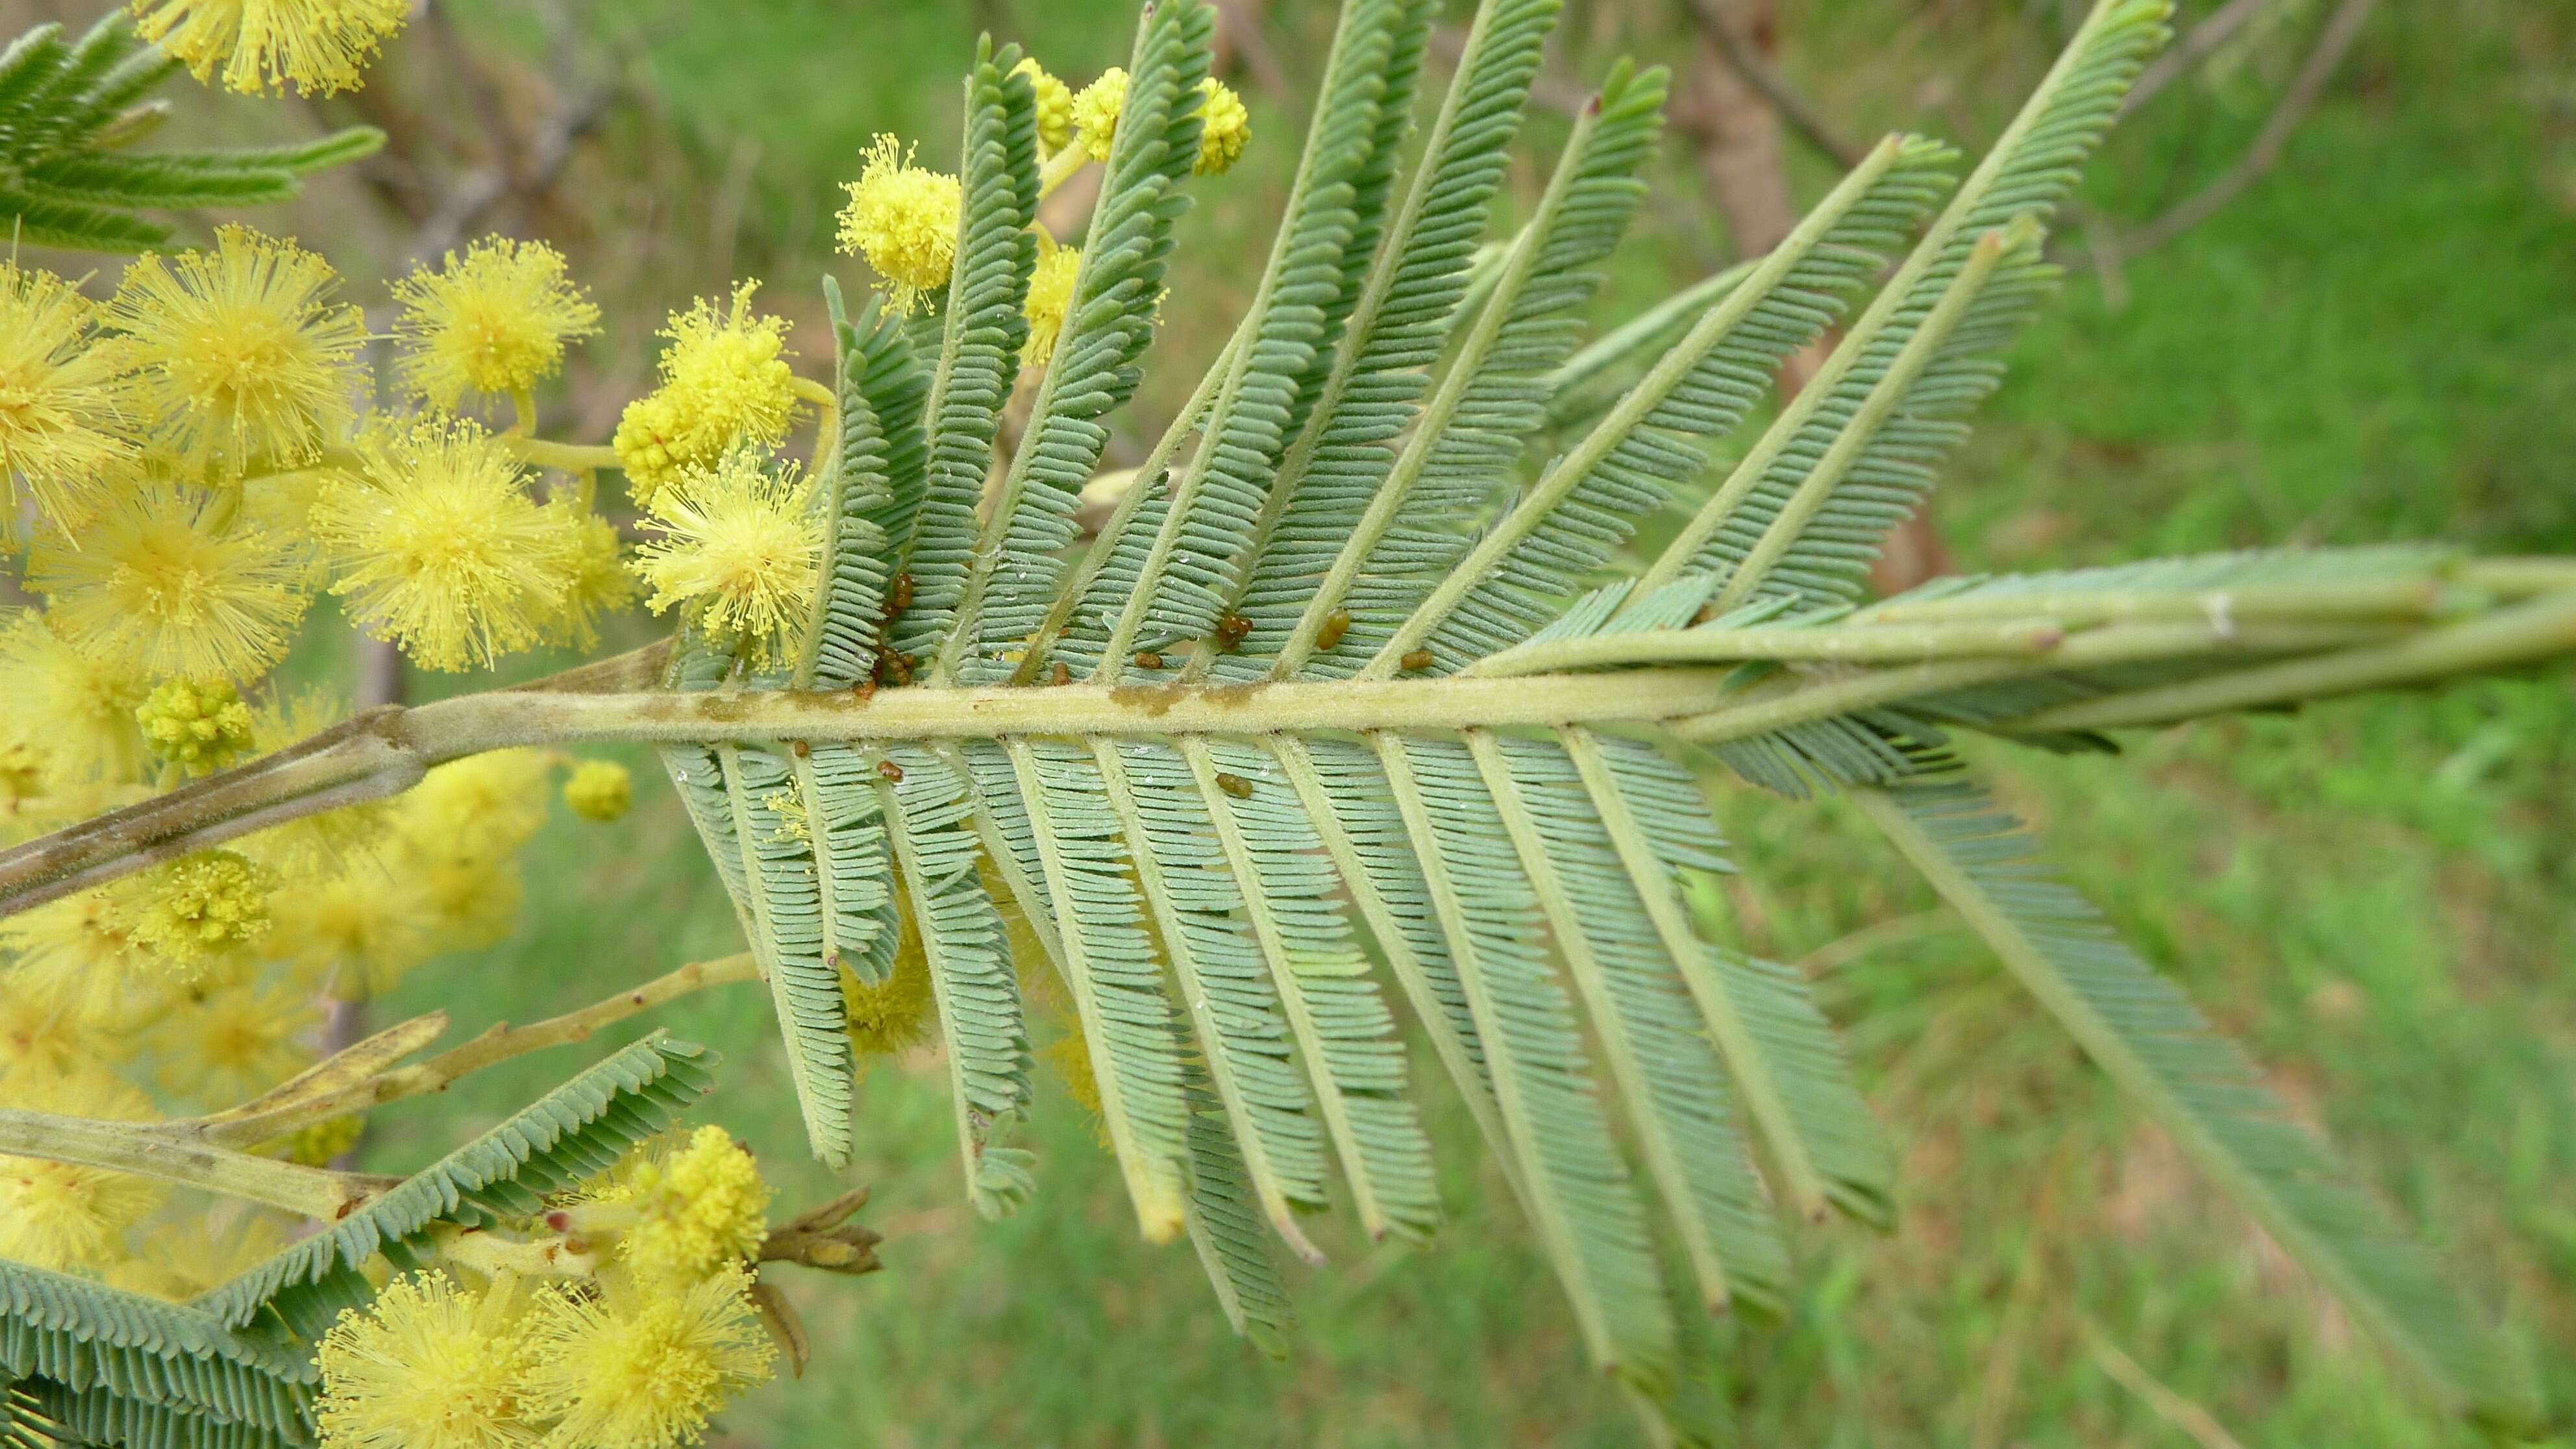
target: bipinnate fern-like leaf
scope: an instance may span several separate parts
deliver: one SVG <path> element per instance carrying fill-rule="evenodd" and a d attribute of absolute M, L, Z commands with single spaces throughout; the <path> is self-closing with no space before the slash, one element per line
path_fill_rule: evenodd
<path fill-rule="evenodd" d="M 769 974 L 817 1151 L 845 1151 L 850 1083 L 820 984 L 884 970 L 908 918 L 938 994 L 968 1193 L 990 1215 L 1028 1197 L 1030 1160 L 995 1136 L 1028 1102 L 1028 1037 L 1001 921 L 1015 912 L 1075 1007 L 1107 1135 L 1146 1237 L 1192 1239 L 1233 1325 L 1275 1350 L 1292 1320 L 1273 1248 L 1318 1261 L 1335 1242 L 1314 1216 L 1346 1200 L 1362 1234 L 1419 1243 L 1441 1212 L 1392 999 L 1400 996 L 1533 1225 L 1593 1359 L 1693 1437 L 1708 1420 L 1689 1369 L 1712 1308 L 1775 1316 L 1790 1299 L 1790 1235 L 1831 1214 L 1891 1226 L 1894 1165 L 1832 1029 L 1798 972 L 1725 950 L 1686 883 L 1739 868 L 1709 809 L 1722 769 L 1794 797 L 1861 786 L 1903 846 L 2090 1052 L 2367 1323 L 2466 1408 L 2507 1420 L 2521 1403 L 2460 1296 L 2188 1007 L 1946 782 L 1945 731 L 1970 729 L 2057 749 L 2106 748 L 2105 729 L 2494 668 L 2576 650 L 2576 570 L 2419 548 L 2271 553 L 1934 585 L 1864 608 L 1855 581 L 1999 376 L 1999 354 L 2048 289 L 2041 228 L 2166 30 L 2163 0 L 2102 0 L 1995 150 L 1955 188 L 1949 147 L 1912 135 L 1881 142 L 1783 244 L 1582 347 L 1584 311 L 1639 199 L 1660 125 L 1661 74 L 1612 71 L 1516 231 L 1471 269 L 1556 3 L 1484 0 L 1409 181 L 1403 174 L 1429 8 L 1415 0 L 1348 0 L 1279 232 L 1246 315 L 1095 540 L 1076 538 L 1071 507 L 1136 385 L 1196 131 L 1211 17 L 1197 4 L 1150 7 L 1069 313 L 1014 455 L 996 458 L 996 413 L 1016 374 L 1033 190 L 1026 89 L 988 49 L 970 76 L 959 261 L 931 321 L 834 308 L 840 424 L 815 493 L 832 545 L 814 623 L 794 670 L 759 668 L 684 636 L 669 687 L 725 692 L 719 742 L 666 746 L 682 796 Z M 1827 363 L 1719 477 L 1708 461 L 1765 403 L 1790 357 L 1840 327 Z M 1649 517 L 1674 507 L 1691 520 L 1653 559 L 1628 552 Z"/>
<path fill-rule="evenodd" d="M 352 128 L 300 145 L 208 151 L 137 152 L 124 149 L 156 127 L 167 109 L 145 97 L 184 68 L 174 56 L 137 42 L 122 11 L 112 10 L 76 40 L 66 40 L 60 24 L 41 24 L 20 34 L 0 57 L 0 240 L 87 251 L 133 252 L 168 240 L 172 227 L 140 213 L 198 207 L 233 208 L 288 200 L 312 173 L 369 155 L 383 144 L 384 133 L 369 127 Z"/>

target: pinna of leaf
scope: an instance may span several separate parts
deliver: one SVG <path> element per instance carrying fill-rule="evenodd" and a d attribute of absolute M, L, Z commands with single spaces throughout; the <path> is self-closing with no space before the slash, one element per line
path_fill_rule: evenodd
<path fill-rule="evenodd" d="M 1733 776 L 1791 796 L 1847 792 L 2097 1064 L 2372 1333 L 2463 1414 L 2509 1427 L 2535 1413 L 2525 1374 L 2439 1264 L 2182 998 L 2061 883 L 1948 746 L 1959 730 L 2047 748 L 2093 748 L 2108 731 L 2523 667 L 2576 653 L 2576 561 L 2479 561 L 2442 548 L 2264 552 L 1937 584 L 1869 603 L 1864 571 L 1999 380 L 2001 353 L 2054 287 L 2042 232 L 2168 27 L 2166 0 L 2101 0 L 1992 151 L 1962 178 L 1950 148 L 1913 135 L 1882 141 L 1775 250 L 1705 291 L 1684 327 L 1617 332 L 1578 354 L 1578 328 L 1641 195 L 1662 122 L 1663 74 L 1616 68 L 1582 111 L 1520 226 L 1481 269 L 1476 258 L 1558 4 L 1484 0 L 1445 96 L 1422 100 L 1429 0 L 1347 0 L 1276 240 L 1239 326 L 1093 539 L 1074 514 L 1137 380 L 1206 118 L 1212 11 L 1189 3 L 1147 8 L 1128 65 L 1055 117 L 1066 87 L 988 42 L 968 74 L 952 248 L 893 210 L 852 226 L 893 271 L 854 316 L 827 282 L 837 347 L 830 387 L 771 398 L 826 420 L 810 483 L 755 447 L 723 461 L 814 556 L 788 629 L 692 607 L 668 649 L 545 688 L 465 696 L 379 717 L 0 858 L 0 904 L 14 909 L 117 878 L 137 851 L 202 848 L 309 807 L 397 791 L 426 765 L 499 746 L 610 738 L 657 744 L 772 994 L 815 1155 L 846 1164 L 858 1129 L 849 994 L 923 972 L 945 1042 L 966 1190 L 988 1217 L 1028 1201 L 1031 1159 L 1007 1139 L 1032 1097 L 1030 1033 L 1012 959 L 1059 982 L 1104 1130 L 1147 1238 L 1190 1238 L 1235 1327 L 1269 1348 L 1289 1342 L 1290 1300 L 1271 1250 L 1321 1258 L 1307 1221 L 1340 1198 L 1368 1237 L 1428 1242 L 1442 1211 L 1392 996 L 1401 997 L 1526 1212 L 1593 1360 L 1681 1438 L 1709 1437 L 1686 1392 L 1698 1308 L 1785 1313 L 1793 1221 L 1893 1218 L 1893 1160 L 1803 977 L 1725 948 L 1682 898 L 1687 873 L 1736 870 L 1705 793 Z M 308 1380 L 243 1330 L 271 1312 L 302 1337 L 369 1293 L 351 1265 L 544 1197 L 572 1172 L 540 1153 L 516 1180 L 469 1149 L 121 1351 L 248 1376 L 293 1419 Z M 1028 339 L 1037 204 L 1067 157 L 1104 174 L 1015 450 L 997 442 Z M 124 1311 L 98 1288 L 44 1280 L 12 1287 L 12 1315 L 75 1336 Z M 569 1143 L 686 1062 L 670 1045 L 546 1120 Z M 948 205 L 888 143 L 852 204 Z M 1787 358 L 1833 332 L 1826 363 L 1758 432 L 1748 425 Z M 1609 409 L 1538 446 L 1563 387 L 1626 377 Z M 1650 557 L 1636 550 L 1640 522 L 1672 505 L 1690 521 Z M 145 1412 L 43 1399 L 46 1414 Z"/>

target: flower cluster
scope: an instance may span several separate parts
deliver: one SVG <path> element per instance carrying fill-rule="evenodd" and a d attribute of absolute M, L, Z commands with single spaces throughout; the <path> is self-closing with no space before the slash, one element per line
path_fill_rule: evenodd
<path fill-rule="evenodd" d="M 700 1442 L 710 1418 L 738 1394 L 768 1380 L 777 1354 L 752 1297 L 769 1193 L 747 1153 L 718 1127 L 648 1143 L 545 1220 L 565 1243 L 581 1245 L 567 1274 L 529 1286 L 505 1263 L 511 1244 L 457 1247 L 447 1268 L 394 1278 L 365 1309 L 346 1311 L 319 1347 L 323 1391 L 316 1413 L 325 1449 L 463 1449 L 540 1443 L 567 1449 L 654 1449 Z"/>
<path fill-rule="evenodd" d="M 934 304 L 948 287 L 961 228 L 962 185 L 958 176 L 918 166 L 914 152 L 892 135 L 878 135 L 865 155 L 860 178 L 844 185 L 849 198 L 839 217 L 839 244 L 845 253 L 862 256 L 883 280 L 888 305 L 908 314 Z M 1077 93 L 1032 58 L 1020 60 L 1012 74 L 1028 76 L 1033 96 L 1038 147 L 1050 191 L 1086 162 L 1107 162 L 1131 82 L 1124 68 L 1110 67 Z M 1023 302 L 1030 329 L 1020 358 L 1024 369 L 1042 370 L 1052 359 L 1072 298 L 1082 252 L 1059 241 L 1042 222 L 1036 228 L 1039 256 Z M 1211 77 L 1200 83 L 1200 139 L 1192 170 L 1195 176 L 1221 175 L 1236 163 L 1250 139 L 1249 114 L 1235 91 Z"/>

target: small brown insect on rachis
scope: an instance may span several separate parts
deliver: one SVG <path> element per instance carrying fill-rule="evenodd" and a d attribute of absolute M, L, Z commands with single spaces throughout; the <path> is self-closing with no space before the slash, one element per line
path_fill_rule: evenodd
<path fill-rule="evenodd" d="M 889 584 L 886 600 L 886 615 L 890 618 L 908 609 L 913 597 L 913 580 L 908 571 L 896 573 Z"/>
<path fill-rule="evenodd" d="M 1215 641 L 1221 649 L 1230 650 L 1236 646 L 1251 632 L 1252 623 L 1247 617 L 1235 612 L 1229 611 L 1219 617 L 1215 627 Z"/>
<path fill-rule="evenodd" d="M 900 766 L 891 760 L 880 760 L 875 767 L 879 777 L 890 783 L 900 783 L 904 777 L 904 772 Z"/>
<path fill-rule="evenodd" d="M 1434 661 L 1433 652 L 1428 648 L 1418 648 L 1408 652 L 1401 657 L 1400 664 L 1403 669 L 1409 671 L 1418 671 L 1430 668 Z"/>
<path fill-rule="evenodd" d="M 1049 684 L 1060 687 L 1068 685 L 1073 681 L 1068 663 L 1059 659 L 1053 663 L 1049 675 Z"/>
<path fill-rule="evenodd" d="M 1136 668 L 1148 670 L 1161 670 L 1164 666 L 1164 660 L 1161 654 L 1152 650 L 1140 650 L 1132 656 L 1132 663 Z"/>
<path fill-rule="evenodd" d="M 1214 776 L 1215 783 L 1225 794 L 1238 799 L 1249 798 L 1253 793 L 1253 784 L 1248 778 L 1219 770 Z"/>

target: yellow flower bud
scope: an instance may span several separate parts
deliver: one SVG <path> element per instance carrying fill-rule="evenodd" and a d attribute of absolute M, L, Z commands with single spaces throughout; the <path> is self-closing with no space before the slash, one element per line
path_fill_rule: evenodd
<path fill-rule="evenodd" d="M 1073 119 L 1079 133 L 1080 144 L 1093 160 L 1103 161 L 1107 159 L 1128 91 L 1129 77 L 1123 68 L 1113 67 L 1105 71 L 1073 101 Z"/>
<path fill-rule="evenodd" d="M 589 820 L 604 822 L 620 819 L 630 807 L 632 795 L 632 777 L 626 767 L 614 761 L 591 759 L 579 763 L 565 783 L 562 794 L 566 806 L 575 814 Z"/>
<path fill-rule="evenodd" d="M 1037 135 L 1042 155 L 1059 151 L 1072 139 L 1074 129 L 1072 92 L 1064 82 L 1047 71 L 1032 57 L 1022 59 L 1012 73 L 1029 75 L 1033 91 Z"/>
<path fill-rule="evenodd" d="M 1194 176 L 1220 175 L 1232 167 L 1241 154 L 1249 138 L 1249 116 L 1237 92 L 1211 76 L 1201 81 L 1202 101 L 1200 112 L 1202 123 L 1199 151 L 1193 165 Z"/>
<path fill-rule="evenodd" d="M 229 679 L 171 680 L 154 689 L 134 713 L 148 746 L 157 756 L 178 766 L 184 774 L 198 775 L 220 770 L 253 749 L 253 723 L 250 711 Z"/>

